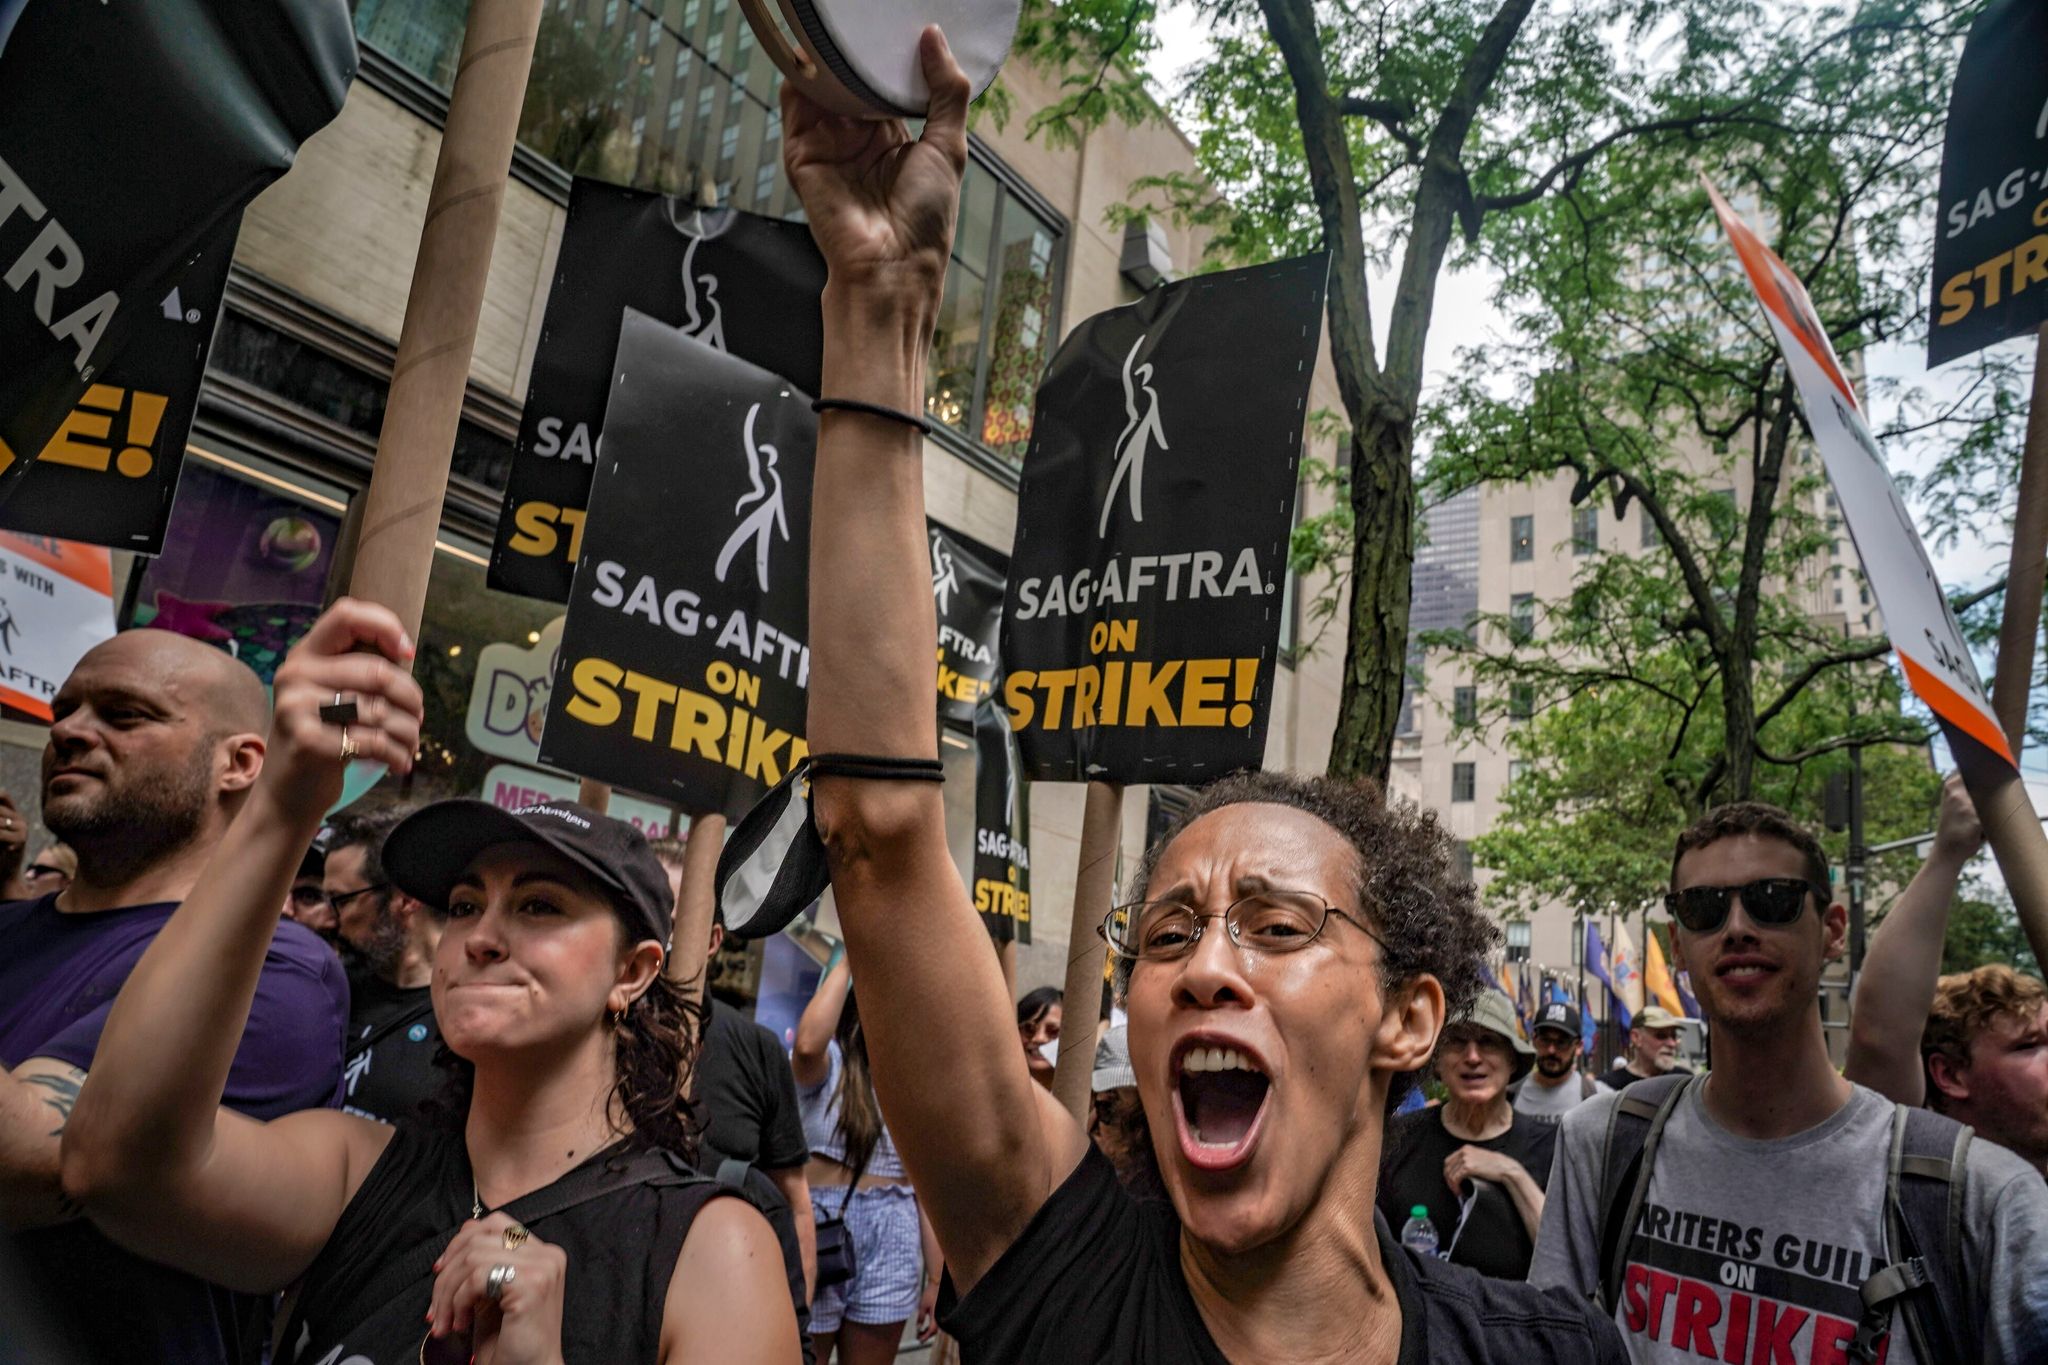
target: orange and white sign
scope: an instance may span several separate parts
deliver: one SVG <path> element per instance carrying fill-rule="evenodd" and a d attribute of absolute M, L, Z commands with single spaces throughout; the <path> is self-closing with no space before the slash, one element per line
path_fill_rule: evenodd
<path fill-rule="evenodd" d="M 115 634 L 109 550 L 75 542 L 0 532 L 0 701 L 47 721 L 52 718 L 51 699 L 84 653 Z"/>
<path fill-rule="evenodd" d="M 1708 193 L 1779 342 L 1816 443 L 1910 686 L 1940 722 L 1966 781 L 1976 792 L 2016 771 L 2015 761 L 1916 529 L 1886 469 L 1856 397 L 1806 291 L 1790 270 L 1709 183 Z"/>

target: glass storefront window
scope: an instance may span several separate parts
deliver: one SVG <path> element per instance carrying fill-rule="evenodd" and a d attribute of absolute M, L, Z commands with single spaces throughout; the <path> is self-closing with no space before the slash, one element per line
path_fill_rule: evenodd
<path fill-rule="evenodd" d="M 545 714 L 562 611 L 559 607 L 488 590 L 482 548 L 446 536 L 437 549 L 429 580 L 415 669 L 426 700 L 420 759 L 411 775 L 386 778 L 372 794 L 414 802 L 477 796 L 509 807 L 576 795 L 576 778 L 538 767 L 537 742 Z M 248 465 L 239 474 L 207 459 L 188 459 L 163 554 L 141 570 L 130 594 L 125 626 L 166 628 L 227 648 L 270 683 L 283 656 L 318 616 L 329 579 L 342 510 L 340 499 Z M 619 793 L 612 812 L 654 833 L 666 833 L 676 821 L 672 809 Z"/>
<path fill-rule="evenodd" d="M 770 216 L 801 218 L 800 206 L 781 169 L 782 133 L 776 101 L 779 76 L 735 6 L 672 0 L 559 0 L 545 8 L 519 136 L 531 151 L 572 173 L 687 197 L 711 194 L 720 202 Z M 969 166 L 952 273 L 934 349 L 927 406 L 930 416 L 1013 464 L 1021 462 L 1030 437 L 1033 397 L 1057 334 L 1056 285 L 1063 233 L 978 161 Z M 361 40 L 441 89 L 452 84 L 469 0 L 355 0 L 355 25 Z"/>
<path fill-rule="evenodd" d="M 344 362 L 316 346 L 229 309 L 224 312 L 207 365 L 210 371 L 235 378 L 284 399 L 299 410 L 324 418 L 374 441 L 380 431 L 388 395 L 388 378 L 374 375 Z M 495 493 L 504 490 L 512 456 L 512 442 L 466 419 L 459 423 L 451 467 L 453 473 Z"/>

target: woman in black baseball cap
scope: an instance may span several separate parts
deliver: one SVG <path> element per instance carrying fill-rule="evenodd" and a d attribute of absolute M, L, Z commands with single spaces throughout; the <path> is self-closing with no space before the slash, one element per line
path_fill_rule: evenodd
<path fill-rule="evenodd" d="M 679 1101 L 698 1034 L 693 1007 L 663 972 L 674 906 L 664 871 L 636 829 L 569 802 L 508 812 L 479 801 L 446 801 L 416 812 L 389 836 L 382 859 L 392 884 L 445 918 L 431 989 L 451 1080 L 443 1124 L 394 1127 L 326 1109 L 257 1124 L 218 1106 L 279 906 L 313 830 L 339 794 L 345 762 L 358 755 L 407 772 L 418 744 L 422 693 L 403 667 L 414 651 L 398 619 L 380 607 L 344 600 L 322 617 L 279 671 L 268 755 L 246 805 L 200 881 L 130 977 L 110 1016 L 63 1151 L 66 1181 L 104 1231 L 136 1251 L 237 1291 L 267 1295 L 297 1284 L 278 1334 L 295 1360 L 794 1360 L 800 1347 L 778 1244 L 760 1213 L 689 1170 L 695 1140 Z"/>

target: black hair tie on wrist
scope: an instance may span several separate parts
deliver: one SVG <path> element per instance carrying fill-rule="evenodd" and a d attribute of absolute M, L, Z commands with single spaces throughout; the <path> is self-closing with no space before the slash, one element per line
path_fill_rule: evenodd
<path fill-rule="evenodd" d="M 878 757 L 847 754 L 811 754 L 808 759 L 808 771 L 813 776 L 836 776 L 874 780 L 903 780 L 944 782 L 943 763 L 936 759 L 917 759 Z"/>
<path fill-rule="evenodd" d="M 910 426 L 927 436 L 933 435 L 935 429 L 933 423 L 927 418 L 881 405 L 853 399 L 819 398 L 811 404 L 813 413 L 821 415 L 829 411 L 842 411 L 880 417 Z"/>

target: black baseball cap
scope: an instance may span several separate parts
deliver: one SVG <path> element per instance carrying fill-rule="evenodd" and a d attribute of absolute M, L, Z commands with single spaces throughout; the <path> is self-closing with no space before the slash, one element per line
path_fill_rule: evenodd
<path fill-rule="evenodd" d="M 611 894 L 627 920 L 647 937 L 671 946 L 675 900 L 665 870 L 639 829 L 574 802 L 551 802 L 510 811 L 480 799 L 442 801 L 422 808 L 391 830 L 381 857 L 389 881 L 405 894 L 428 905 L 444 909 L 457 882 L 482 853 L 505 844 L 531 844 L 551 849 L 575 865 Z"/>
<path fill-rule="evenodd" d="M 1563 1001 L 1551 1001 L 1543 1006 L 1531 1023 L 1531 1032 L 1549 1028 L 1567 1032 L 1575 1042 L 1581 1039 L 1581 1017 L 1575 1006 Z"/>

